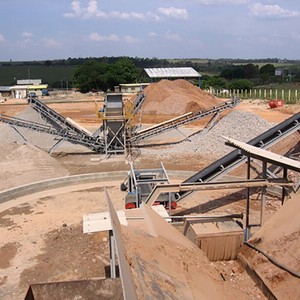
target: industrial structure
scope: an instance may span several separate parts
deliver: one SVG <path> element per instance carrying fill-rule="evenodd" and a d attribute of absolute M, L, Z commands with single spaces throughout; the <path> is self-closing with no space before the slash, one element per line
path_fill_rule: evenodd
<path fill-rule="evenodd" d="M 280 186 L 282 195 L 282 203 L 287 194 L 288 188 L 292 185 L 286 181 L 286 169 L 284 172 L 284 178 L 281 180 L 270 170 L 265 167 L 264 162 L 254 162 L 261 168 L 256 168 L 256 172 L 263 174 L 262 179 L 258 179 L 250 180 L 250 174 L 246 180 L 233 181 L 232 182 L 218 180 L 227 173 L 248 160 L 249 160 L 249 155 L 239 149 L 236 149 L 190 177 L 178 184 L 169 184 L 168 179 L 164 182 L 159 182 L 154 175 L 153 170 L 136 170 L 131 164 L 131 169 L 125 181 L 126 188 L 122 188 L 126 192 L 129 186 L 128 194 L 125 198 L 125 208 L 132 208 L 139 207 L 141 202 L 151 205 L 158 202 L 162 195 L 171 195 L 169 198 L 172 204 L 172 209 L 176 208 L 176 203 L 192 192 L 194 191 L 222 189 L 261 187 L 265 188 L 269 187 Z M 263 133 L 252 140 L 248 141 L 247 145 L 256 149 L 267 149 L 289 135 L 300 129 L 300 112 Z M 145 181 L 149 190 L 143 190 L 137 189 L 138 182 L 135 178 L 134 174 L 152 174 Z M 149 132 L 155 131 L 156 127 L 148 128 Z M 251 163 L 248 161 L 248 167 Z M 289 169 L 294 170 L 291 166 Z M 299 184 L 296 188 L 298 190 Z M 279 166 L 283 165 L 279 163 Z"/>
<path fill-rule="evenodd" d="M 184 253 L 185 249 L 179 242 L 187 238 L 203 250 L 211 261 L 218 260 L 236 259 L 240 246 L 250 237 L 252 228 L 263 226 L 267 188 L 280 186 L 282 204 L 290 189 L 298 190 L 299 186 L 288 180 L 288 170 L 300 172 L 300 163 L 290 158 L 280 156 L 265 150 L 289 135 L 300 130 L 300 112 L 246 143 L 225 137 L 223 142 L 237 149 L 180 183 L 170 183 L 167 171 L 162 163 L 158 169 L 137 169 L 132 162 L 126 178 L 121 185 L 121 190 L 126 191 L 125 202 L 126 211 L 116 211 L 106 189 L 104 191 L 109 211 L 85 215 L 83 225 L 84 232 L 109 231 L 108 237 L 110 253 L 110 275 L 117 282 L 111 281 L 112 290 L 122 284 L 122 295 L 114 295 L 115 298 L 138 299 L 132 269 L 132 263 L 126 254 L 125 240 L 122 234 L 121 224 L 126 226 L 128 222 L 139 228 L 135 233 L 144 228 L 151 238 L 162 236 L 172 242 Z M 145 94 L 139 94 L 133 103 L 125 103 L 121 93 L 107 94 L 102 110 L 96 110 L 102 124 L 93 134 L 72 120 L 59 114 L 38 99 L 30 98 L 28 103 L 46 121 L 47 125 L 1 115 L 0 120 L 8 124 L 17 131 L 20 127 L 57 136 L 59 140 L 51 147 L 50 153 L 64 141 L 82 145 L 97 153 L 114 154 L 122 154 L 128 152 L 142 141 L 149 138 L 202 118 L 210 116 L 207 127 L 213 125 L 221 112 L 235 107 L 240 99 L 234 98 L 205 110 L 186 114 L 139 131 L 131 122 L 133 116 L 137 114 L 145 99 Z M 241 189 L 246 189 L 246 220 L 244 229 L 234 220 L 243 218 L 242 214 L 213 216 L 197 215 L 175 215 L 171 212 L 184 197 L 195 191 L 230 189 Z M 72 294 L 76 288 L 85 290 L 88 285 L 94 293 L 88 295 L 96 295 L 104 284 L 104 279 L 96 281 L 63 283 L 59 285 L 47 284 L 31 286 L 25 299 L 34 299 L 34 294 L 48 289 L 59 290 Z M 253 222 L 250 209 L 250 196 L 252 188 L 259 188 L 261 197 L 260 219 Z M 233 181 L 219 180 L 227 173 L 245 162 L 247 162 L 246 178 Z M 163 220 L 173 224 L 180 219 L 184 224 L 183 234 Z M 210 235 L 208 223 L 218 228 L 218 232 Z M 267 164 L 281 168 L 281 172 L 274 172 Z M 255 179 L 250 175 L 255 163 Z M 145 266 L 140 263 L 137 269 L 146 270 Z M 145 223 L 141 227 L 132 224 L 133 222 Z M 119 270 L 120 280 L 116 279 Z M 156 290 L 160 288 L 152 284 Z M 155 205 L 155 210 L 150 208 Z M 217 254 L 216 249 L 220 250 Z"/>
<path fill-rule="evenodd" d="M 30 97 L 28 101 L 31 107 L 38 112 L 47 124 L 43 124 L 5 115 L 0 115 L 0 121 L 8 124 L 18 132 L 18 127 L 26 128 L 34 131 L 47 133 L 58 137 L 58 141 L 53 145 L 49 151 L 50 153 L 60 145 L 64 141 L 82 145 L 98 153 L 105 153 L 106 155 L 117 154 L 131 154 L 132 149 L 138 145 L 141 141 L 187 124 L 206 117 L 211 117 L 207 124 L 212 126 L 222 111 L 233 108 L 239 104 L 239 99 L 234 97 L 230 100 L 219 104 L 208 109 L 188 113 L 139 131 L 136 126 L 132 126 L 131 119 L 138 113 L 146 97 L 144 94 L 139 94 L 133 102 L 125 102 L 121 93 L 110 93 L 106 95 L 104 106 L 97 112 L 102 124 L 93 134 L 74 121 L 61 115 L 36 98 Z M 25 140 L 27 138 L 22 135 Z"/>
<path fill-rule="evenodd" d="M 251 234 L 251 227 L 261 227 L 263 224 L 266 201 L 266 190 L 267 186 L 279 185 L 283 188 L 282 203 L 285 195 L 285 188 L 295 184 L 287 179 L 288 170 L 300 172 L 300 162 L 271 152 L 252 145 L 224 137 L 225 143 L 237 149 L 241 157 L 246 157 L 247 163 L 247 179 L 238 181 L 197 182 L 191 183 L 169 184 L 167 178 L 162 178 L 156 182 L 152 175 L 156 172 L 149 170 L 140 171 L 134 169 L 133 164 L 129 173 L 127 186 L 133 186 L 137 188 L 139 184 L 136 179 L 141 175 L 141 185 L 144 177 L 147 181 L 147 173 L 151 182 L 147 182 L 147 187 L 154 186 L 153 190 L 146 199 L 139 203 L 139 208 L 131 214 L 130 210 L 122 211 L 115 211 L 107 190 L 105 188 L 105 197 L 108 203 L 109 213 L 101 214 L 97 213 L 84 215 L 83 230 L 87 233 L 108 230 L 110 247 L 110 267 L 112 279 L 116 277 L 116 256 L 118 257 L 120 274 L 124 298 L 136 299 L 136 294 L 133 286 L 134 280 L 130 270 L 131 264 L 126 257 L 125 242 L 121 232 L 121 224 L 125 226 L 129 225 L 134 227 L 133 221 L 139 219 L 143 221 L 147 232 L 153 239 L 161 236 L 175 243 L 185 237 L 196 244 L 207 256 L 210 261 L 235 260 L 243 243 L 247 244 Z M 242 219 L 244 215 L 180 215 L 164 215 L 163 210 L 149 209 L 162 194 L 198 191 L 205 190 L 228 189 L 245 187 L 247 191 L 246 202 L 246 217 L 245 228 L 241 227 L 241 223 L 236 222 L 236 219 Z M 250 190 L 253 186 L 262 188 L 261 201 L 260 220 L 254 224 L 250 214 Z M 251 180 L 250 175 L 251 163 L 253 159 L 261 161 L 263 165 L 262 172 L 259 177 Z M 267 173 L 267 163 L 283 167 L 282 178 L 268 178 Z M 164 219 L 171 223 L 179 218 L 185 222 L 182 237 L 178 236 L 179 231 L 175 230 L 174 235 L 170 234 L 173 229 Z M 289 134 L 299 129 L 300 123 L 293 118 L 280 124 L 282 129 L 289 127 Z M 264 285 L 263 281 L 257 276 L 258 281 L 270 295 L 270 291 Z M 141 198 L 145 199 L 145 190 L 139 189 Z M 277 138 L 272 139 L 272 144 L 280 139 L 277 134 Z M 161 174 L 166 174 L 162 165 Z M 137 199 L 136 193 L 133 200 Z M 176 225 L 177 221 L 172 223 Z"/>

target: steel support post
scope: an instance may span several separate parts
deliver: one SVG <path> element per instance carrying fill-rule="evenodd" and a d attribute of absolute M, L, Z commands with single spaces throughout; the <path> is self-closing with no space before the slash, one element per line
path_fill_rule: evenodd
<path fill-rule="evenodd" d="M 250 187 L 247 187 L 246 192 L 246 226 L 245 237 L 245 241 L 247 241 L 249 239 L 250 235 L 250 228 L 249 224 L 250 224 L 249 220 L 250 208 Z M 247 180 L 251 179 L 250 178 L 250 176 L 251 164 L 250 158 L 248 155 L 247 160 Z"/>
<path fill-rule="evenodd" d="M 112 230 L 109 230 L 109 239 L 110 257 L 110 274 L 112 279 L 115 279 L 116 277 L 116 264 L 115 241 L 114 237 L 113 232 Z"/>
<path fill-rule="evenodd" d="M 24 142 L 28 142 L 24 135 L 14 126 L 11 125 L 10 127 L 14 129 L 21 137 L 24 141 Z"/>
<path fill-rule="evenodd" d="M 171 198 L 171 193 L 168 193 L 168 197 L 169 209 L 169 214 L 171 217 L 172 213 L 171 201 L 172 203 Z"/>
<path fill-rule="evenodd" d="M 286 194 L 285 188 L 286 187 L 282 186 L 282 198 L 281 200 L 283 206 L 284 202 Z M 286 179 L 287 181 L 288 177 L 288 172 L 286 168 L 284 168 L 283 171 L 283 179 Z"/>
<path fill-rule="evenodd" d="M 260 222 L 260 226 L 262 226 L 264 222 L 265 209 L 266 201 L 266 186 L 265 186 L 261 188 L 261 209 Z M 267 164 L 264 160 L 262 163 L 262 177 L 263 179 L 267 179 Z"/>

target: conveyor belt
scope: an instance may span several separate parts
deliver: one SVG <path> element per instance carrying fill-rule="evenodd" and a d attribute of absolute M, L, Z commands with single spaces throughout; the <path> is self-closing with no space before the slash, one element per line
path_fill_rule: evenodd
<path fill-rule="evenodd" d="M 183 183 L 208 182 L 214 180 L 216 180 L 234 168 L 235 168 L 245 161 L 246 157 L 240 154 L 240 150 L 237 149 L 213 163 L 204 169 L 184 181 Z M 253 139 L 248 142 L 248 144 L 253 146 L 258 147 L 265 149 L 278 142 L 292 133 L 300 129 L 300 113 L 298 113 L 293 116 L 279 124 L 273 127 L 262 134 Z"/>
<path fill-rule="evenodd" d="M 66 127 L 60 130 L 49 125 L 39 124 L 41 123 L 32 122 L 21 119 L 15 117 L 11 117 L 4 115 L 0 115 L 0 121 L 9 124 L 10 126 L 14 126 L 26 128 L 38 132 L 45 133 L 61 137 L 64 141 L 68 141 L 74 144 L 79 144 L 85 146 L 94 151 L 99 152 L 104 151 L 104 146 L 103 141 L 91 136 L 87 135 L 82 135 L 74 132 L 70 130 Z"/>
<path fill-rule="evenodd" d="M 238 98 L 234 97 L 229 101 L 224 102 L 208 109 L 192 113 L 188 113 L 170 120 L 164 122 L 148 128 L 142 130 L 138 132 L 133 136 L 128 138 L 127 141 L 130 143 L 136 143 L 147 138 L 157 135 L 170 130 L 178 128 L 180 126 L 185 125 L 199 119 L 203 118 L 207 116 L 216 114 L 220 112 L 236 106 L 239 102 Z"/>
<path fill-rule="evenodd" d="M 133 114 L 136 114 L 140 108 L 144 101 L 146 97 L 146 95 L 144 94 L 139 94 L 135 101 L 134 102 L 134 107 Z"/>
<path fill-rule="evenodd" d="M 83 134 L 85 137 L 86 133 L 86 132 L 78 128 L 67 122 L 66 118 L 55 111 L 49 107 L 44 103 L 37 99 L 29 98 L 29 103 L 33 109 L 35 109 L 39 114 L 40 112 L 41 116 L 45 118 L 47 122 L 51 124 L 51 125 L 59 130 L 63 129 L 67 129 L 69 132 L 71 131 L 75 133 Z"/>

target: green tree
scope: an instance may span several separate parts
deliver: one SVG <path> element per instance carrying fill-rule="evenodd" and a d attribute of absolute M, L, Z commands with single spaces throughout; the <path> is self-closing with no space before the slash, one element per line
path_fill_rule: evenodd
<path fill-rule="evenodd" d="M 276 69 L 274 65 L 272 64 L 267 64 L 263 66 L 260 69 L 259 74 L 260 72 L 260 77 L 262 81 L 262 83 L 269 83 L 273 81 L 275 77 L 275 71 Z"/>
<path fill-rule="evenodd" d="M 224 78 L 217 76 L 212 76 L 214 77 L 210 77 L 207 81 L 206 79 L 205 84 L 206 86 L 210 86 L 214 88 L 215 89 L 221 89 L 226 88 L 227 84 L 226 80 Z"/>
<path fill-rule="evenodd" d="M 125 57 L 121 59 L 114 64 L 114 68 L 117 70 L 117 74 L 120 76 L 119 79 L 124 82 L 119 82 L 122 83 L 132 83 L 137 82 L 138 77 L 138 73 L 137 69 L 133 63 L 130 59 Z"/>
<path fill-rule="evenodd" d="M 104 62 L 100 62 L 92 59 L 87 61 L 83 64 L 77 67 L 74 72 L 73 81 L 75 86 L 80 89 L 81 92 L 87 92 L 93 90 L 101 90 L 106 91 L 109 89 L 113 90 L 115 85 L 116 86 L 122 83 L 132 83 L 137 81 L 138 74 L 137 70 L 131 61 L 127 58 L 122 58 L 111 64 Z"/>
<path fill-rule="evenodd" d="M 263 66 L 260 69 L 260 75 L 274 76 L 275 75 L 275 71 L 276 69 L 274 65 L 272 64 L 267 64 Z"/>
<path fill-rule="evenodd" d="M 244 66 L 232 66 L 234 67 L 227 68 L 221 72 L 220 77 L 222 77 L 228 80 L 237 79 L 241 79 L 245 77 L 245 73 L 243 67 Z"/>
<path fill-rule="evenodd" d="M 98 62 L 94 60 L 90 60 L 79 66 L 77 66 L 74 72 L 73 78 L 74 86 L 80 89 L 81 92 L 88 92 L 92 90 L 107 90 L 107 80 L 105 75 L 108 69 L 108 64 Z"/>
<path fill-rule="evenodd" d="M 250 80 L 244 79 L 235 79 L 237 80 L 233 80 L 228 83 L 228 88 L 231 90 L 249 90 L 253 88 L 253 84 Z"/>
<path fill-rule="evenodd" d="M 253 79 L 259 77 L 259 67 L 256 65 L 249 63 L 251 64 L 248 64 L 244 65 L 243 69 L 244 69 L 245 80 L 246 79 Z"/>
<path fill-rule="evenodd" d="M 108 88 L 112 90 L 114 87 L 122 83 L 126 84 L 127 83 L 136 83 L 138 79 L 138 73 L 137 69 L 134 65 L 129 58 L 121 58 L 121 59 L 116 62 L 116 63 L 109 65 L 109 67 L 107 75 L 107 84 Z"/>
<path fill-rule="evenodd" d="M 48 60 L 47 59 L 44 63 L 44 65 L 48 67 L 52 66 L 52 61 Z"/>

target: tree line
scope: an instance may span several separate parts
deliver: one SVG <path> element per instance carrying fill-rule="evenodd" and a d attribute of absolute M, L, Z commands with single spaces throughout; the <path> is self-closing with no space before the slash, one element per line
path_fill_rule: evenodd
<path fill-rule="evenodd" d="M 114 89 L 114 86 L 118 86 L 119 84 L 145 82 L 149 82 L 149 78 L 143 76 L 142 69 L 150 66 L 146 63 L 137 67 L 133 60 L 127 57 L 123 57 L 113 63 L 94 60 L 90 60 L 81 65 L 76 67 L 73 78 L 73 85 L 83 92 L 94 90 L 101 90 L 105 91 Z M 256 86 L 274 83 L 292 79 L 289 70 L 283 70 L 276 76 L 276 67 L 272 64 L 268 63 L 260 67 L 251 63 L 239 65 L 227 65 L 222 67 L 218 75 L 211 76 L 207 75 L 202 75 L 202 88 L 206 89 L 210 87 L 217 89 L 249 90 Z M 203 72 L 203 66 L 196 65 L 191 61 L 179 61 L 170 63 L 163 59 L 164 64 L 160 64 L 160 60 L 153 60 L 151 67 L 192 67 L 197 70 L 200 74 Z M 293 72 L 298 76 L 294 76 L 292 80 L 300 79 L 300 67 L 297 72 Z M 194 83 L 198 85 L 198 82 Z"/>
<path fill-rule="evenodd" d="M 43 68 L 51 68 L 52 72 L 57 68 L 71 67 L 73 71 L 70 78 L 63 77 L 68 81 L 70 87 L 75 87 L 84 92 L 95 90 L 101 90 L 105 91 L 110 90 L 121 83 L 127 83 L 146 82 L 150 80 L 142 75 L 143 68 L 192 67 L 201 74 L 205 74 L 202 77 L 202 87 L 206 88 L 210 86 L 216 89 L 250 89 L 256 86 L 268 84 L 276 82 L 300 81 L 300 66 L 299 61 L 285 61 L 281 68 L 281 74 L 276 76 L 275 71 L 279 69 L 274 66 L 280 63 L 278 59 L 252 60 L 214 59 L 161 59 L 155 58 L 123 57 L 108 57 L 75 58 L 27 62 L 0 62 L 1 69 L 16 66 L 24 66 L 25 69 L 29 66 L 43 66 Z M 55 88 L 61 86 L 62 79 L 58 78 L 56 82 L 46 82 L 51 87 Z M 262 62 L 266 63 L 263 66 Z"/>

